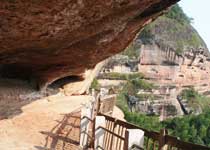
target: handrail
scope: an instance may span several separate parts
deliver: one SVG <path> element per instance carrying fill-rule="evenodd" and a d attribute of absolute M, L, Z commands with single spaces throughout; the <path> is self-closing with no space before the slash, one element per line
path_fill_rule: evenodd
<path fill-rule="evenodd" d="M 81 120 L 86 118 L 88 121 L 93 122 L 93 120 L 86 116 L 83 116 L 81 119 Z"/>
<path fill-rule="evenodd" d="M 107 129 L 101 126 L 99 126 L 96 130 L 100 129 L 100 128 L 106 131 L 107 132 L 108 132 L 117 137 L 123 140 L 125 140 L 125 138 Z"/>
<path fill-rule="evenodd" d="M 205 146 L 197 144 L 191 143 L 192 142 L 187 142 L 177 139 L 178 138 L 173 136 L 167 135 L 165 136 L 166 142 L 166 144 L 171 146 L 183 149 L 190 150 L 210 150 L 210 147 Z"/>
<path fill-rule="evenodd" d="M 163 135 L 163 134 L 158 132 L 152 131 L 150 131 L 146 129 L 140 127 L 130 123 L 122 121 L 107 115 L 100 113 L 97 114 L 100 116 L 104 116 L 106 119 L 107 120 L 114 122 L 115 124 L 119 124 L 119 125 L 124 127 L 128 129 L 139 129 L 144 131 L 145 132 L 145 136 L 159 142 L 159 146 L 160 144 L 167 145 L 173 147 L 174 147 L 185 150 L 210 150 L 210 147 L 205 146 L 188 142 L 185 142 L 180 140 L 176 137 L 167 134 L 167 133 Z M 163 142 L 162 139 L 164 139 L 164 143 L 161 142 Z"/>
<path fill-rule="evenodd" d="M 98 113 L 98 115 L 103 116 L 108 120 L 115 122 L 117 124 L 121 124 L 119 125 L 123 126 L 128 129 L 139 129 L 144 131 L 145 132 L 145 136 L 146 136 L 158 141 L 159 137 L 159 133 L 155 131 L 151 131 L 140 127 L 131 123 L 125 122 L 121 120 L 116 119 L 110 116 L 100 113 Z"/>

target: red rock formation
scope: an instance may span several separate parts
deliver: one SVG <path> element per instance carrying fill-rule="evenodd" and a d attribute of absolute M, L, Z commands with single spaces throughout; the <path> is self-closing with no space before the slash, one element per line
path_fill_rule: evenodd
<path fill-rule="evenodd" d="M 98 62 L 110 56 L 123 50 L 135 37 L 135 36 L 143 26 L 157 17 L 168 7 L 180 0 L 0 0 L 0 76 L 12 77 L 16 77 L 35 81 L 41 87 L 58 79 L 70 75 L 81 74 L 85 68 L 91 68 Z"/>

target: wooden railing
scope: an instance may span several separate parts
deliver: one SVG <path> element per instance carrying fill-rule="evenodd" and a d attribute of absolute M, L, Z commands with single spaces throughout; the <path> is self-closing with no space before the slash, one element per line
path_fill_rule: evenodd
<path fill-rule="evenodd" d="M 103 128 L 105 132 L 103 148 L 103 150 L 127 150 L 128 148 L 128 133 L 127 129 L 139 129 L 143 130 L 145 134 L 144 143 L 144 150 L 210 150 L 210 148 L 205 146 L 195 144 L 187 142 L 182 141 L 180 140 L 176 137 L 171 136 L 167 134 L 167 130 L 164 129 L 159 132 L 151 131 L 147 130 L 135 125 L 119 120 L 116 119 L 107 115 L 101 114 L 103 113 L 98 113 L 99 116 L 104 116 L 106 120 L 106 127 Z M 137 147 L 136 148 L 138 149 L 138 145 L 136 145 Z"/>
<path fill-rule="evenodd" d="M 116 132 L 112 131 L 112 128 L 102 127 L 101 126 L 97 129 L 103 129 L 105 131 L 104 142 L 102 147 L 101 148 L 101 149 L 106 150 L 127 150 L 128 144 L 128 131 L 125 130 L 124 136 L 119 134 L 120 133 L 114 133 Z"/>
<path fill-rule="evenodd" d="M 195 144 L 187 142 L 182 141 L 176 137 L 168 135 L 166 130 L 164 129 L 159 132 L 151 131 L 140 127 L 135 125 L 112 117 L 105 114 L 103 113 L 109 112 L 109 110 L 102 107 L 102 103 L 99 98 L 99 100 L 95 101 L 92 108 L 93 108 L 93 115 L 92 119 L 85 116 L 83 118 L 89 121 L 91 125 L 89 126 L 93 129 L 91 134 L 86 133 L 89 139 L 90 143 L 91 144 L 87 147 L 91 146 L 90 147 L 94 149 L 95 137 L 95 132 L 98 130 L 103 130 L 104 134 L 103 139 L 103 144 L 99 145 L 97 149 L 110 150 L 128 150 L 129 140 L 129 134 L 128 130 L 131 129 L 139 129 L 143 131 L 144 131 L 144 141 L 143 148 L 142 148 L 138 145 L 133 144 L 131 148 L 141 150 L 141 149 L 148 150 L 210 150 L 210 148 L 205 146 Z M 99 126 L 95 129 L 95 121 L 96 116 L 103 116 L 105 119 L 105 126 Z M 112 102 L 109 106 L 109 107 L 113 105 L 113 103 Z M 85 130 L 87 133 L 88 131 Z"/>

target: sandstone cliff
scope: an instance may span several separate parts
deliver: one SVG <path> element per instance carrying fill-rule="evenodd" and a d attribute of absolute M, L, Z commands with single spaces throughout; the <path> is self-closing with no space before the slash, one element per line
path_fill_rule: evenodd
<path fill-rule="evenodd" d="M 175 5 L 169 13 L 159 18 L 154 22 L 147 26 L 143 32 L 138 36 L 142 43 L 141 50 L 139 67 L 139 71 L 144 74 L 149 81 L 158 85 L 159 92 L 162 89 L 168 89 L 168 92 L 162 93 L 167 97 L 167 101 L 168 100 L 176 101 L 178 97 L 184 89 L 193 88 L 201 94 L 209 96 L 210 80 L 210 69 L 209 52 L 204 42 L 195 29 L 190 25 L 190 19 L 186 16 L 178 5 Z M 203 111 L 197 105 L 197 110 L 193 110 L 200 112 Z M 189 107 L 188 104 L 183 104 L 186 108 Z M 176 14 L 176 16 L 170 15 L 174 13 Z M 184 103 L 190 103 L 185 101 Z M 167 96 L 169 94 L 171 96 Z"/>
<path fill-rule="evenodd" d="M 6 78 L 15 78 L 28 80 L 40 88 L 46 87 L 46 85 L 60 78 L 72 75 L 78 75 L 84 72 L 85 68 L 92 68 L 100 61 L 114 54 L 123 50 L 135 37 L 138 32 L 148 23 L 156 18 L 171 5 L 180 0 L 114 0 L 108 1 L 88 0 L 62 0 L 64 1 L 50 0 L 37 1 L 29 0 L 2 0 L 0 4 L 0 76 Z"/>
<path fill-rule="evenodd" d="M 191 110 L 195 113 L 199 113 L 203 110 L 201 103 L 208 105 L 210 104 L 210 100 L 206 98 L 206 100 L 197 102 L 185 100 L 181 101 L 178 99 L 184 89 L 189 89 L 193 88 L 202 95 L 209 96 L 210 94 L 209 87 L 210 89 L 210 69 L 209 52 L 204 41 L 197 32 L 191 25 L 191 18 L 187 17 L 179 6 L 175 4 L 166 15 L 160 17 L 150 24 L 146 26 L 144 30 L 139 35 L 137 39 L 121 55 L 117 55 L 113 57 L 103 71 L 105 72 L 105 75 L 100 75 L 99 79 L 106 77 L 106 72 L 113 72 L 110 74 L 118 77 L 108 79 L 117 79 L 120 77 L 125 81 L 127 74 L 132 74 L 136 72 L 135 67 L 137 64 L 138 68 L 138 72 L 142 73 L 148 82 L 155 85 L 151 90 L 143 89 L 136 92 L 130 93 L 130 96 L 136 96 L 136 98 L 138 105 L 135 109 L 145 113 L 150 113 L 161 114 L 164 107 L 168 116 L 182 115 L 189 112 L 186 110 Z M 122 81 L 115 82 L 106 80 L 105 82 L 100 80 L 98 81 L 103 87 L 107 87 L 109 81 L 110 86 L 116 87 L 117 83 L 120 88 Z"/>
<path fill-rule="evenodd" d="M 178 5 L 175 5 L 169 13 L 159 18 L 154 22 L 147 26 L 144 30 L 139 36 L 139 38 L 142 42 L 141 52 L 140 59 L 139 71 L 144 73 L 148 78 L 153 79 L 157 82 L 170 84 L 174 84 L 179 87 L 186 86 L 193 86 L 198 88 L 202 92 L 208 91 L 209 87 L 210 75 L 210 71 L 209 52 L 204 42 L 195 29 L 190 25 L 190 19 L 186 16 Z M 176 14 L 176 16 L 170 15 L 174 13 Z"/>
<path fill-rule="evenodd" d="M 63 0 L 59 1 L 55 0 L 1 0 L 0 3 L 0 116 L 9 116 L 12 112 L 19 113 L 22 106 L 28 103 L 32 100 L 56 93 L 52 91 L 45 90 L 48 85 L 54 86 L 54 81 L 65 83 L 66 81 L 71 82 L 80 80 L 86 69 L 94 68 L 97 63 L 106 58 L 123 50 L 135 37 L 138 32 L 148 23 L 154 20 L 163 13 L 170 6 L 180 0 L 104 0 Z M 40 88 L 42 92 L 35 91 Z M 82 90 L 78 89 L 78 94 Z"/>

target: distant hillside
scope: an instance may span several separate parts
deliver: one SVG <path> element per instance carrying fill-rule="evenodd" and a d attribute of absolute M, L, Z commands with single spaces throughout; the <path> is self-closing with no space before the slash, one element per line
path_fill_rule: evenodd
<path fill-rule="evenodd" d="M 209 53 L 206 45 L 203 40 L 192 26 L 191 24 L 192 18 L 189 18 L 183 11 L 181 7 L 177 4 L 172 7 L 168 13 L 160 17 L 152 23 L 146 26 L 144 30 L 140 33 L 138 39 L 140 39 L 143 44 L 156 44 L 161 47 L 168 48 L 175 50 L 177 54 L 182 54 L 183 51 L 191 49 L 194 50 L 201 48 L 205 49 L 205 55 Z"/>
<path fill-rule="evenodd" d="M 188 17 L 183 11 L 181 7 L 177 4 L 176 3 L 169 11 L 169 12 L 155 20 L 155 21 L 147 25 L 139 35 L 135 41 L 123 52 L 123 54 L 128 56 L 131 58 L 138 58 L 139 56 L 140 48 L 141 44 L 154 44 L 158 45 L 161 49 L 171 49 L 180 55 L 183 54 L 184 51 L 188 50 L 192 50 L 194 51 L 199 49 L 200 48 L 204 49 L 204 54 L 209 57 L 209 52 L 207 47 L 205 43 L 196 30 L 192 27 L 191 23 L 193 19 Z"/>

